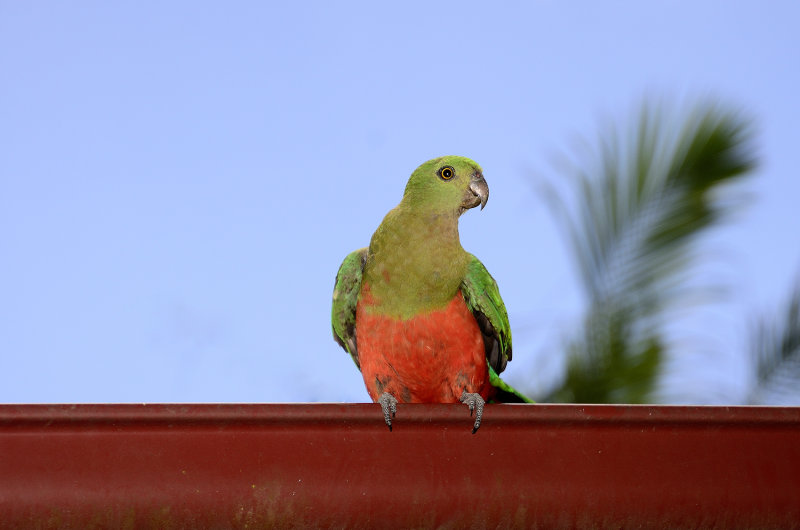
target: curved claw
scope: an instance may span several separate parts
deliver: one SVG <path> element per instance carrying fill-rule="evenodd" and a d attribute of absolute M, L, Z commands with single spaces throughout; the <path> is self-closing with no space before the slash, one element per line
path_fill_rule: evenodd
<path fill-rule="evenodd" d="M 470 411 L 471 417 L 474 410 L 475 413 L 475 420 L 472 434 L 475 434 L 480 426 L 485 402 L 483 398 L 478 393 L 469 393 L 464 390 L 460 399 L 460 401 L 468 406 Z"/>
<path fill-rule="evenodd" d="M 377 401 L 381 406 L 384 418 L 385 421 L 390 431 L 392 430 L 392 419 L 396 414 L 398 400 L 388 392 L 384 392 L 378 399 Z"/>

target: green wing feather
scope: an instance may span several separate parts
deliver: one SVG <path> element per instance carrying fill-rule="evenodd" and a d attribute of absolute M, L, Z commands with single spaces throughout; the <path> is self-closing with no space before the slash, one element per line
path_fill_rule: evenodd
<path fill-rule="evenodd" d="M 485 267 L 475 256 L 470 254 L 470 260 L 466 274 L 461 284 L 461 290 L 468 307 L 475 317 L 483 335 L 487 362 L 489 366 L 490 383 L 498 389 L 495 401 L 532 403 L 534 402 L 500 379 L 498 375 L 505 369 L 507 362 L 512 359 L 512 350 L 511 331 L 508 316 L 496 282 Z"/>
<path fill-rule="evenodd" d="M 337 273 L 333 294 L 332 311 L 332 327 L 334 338 L 339 345 L 349 353 L 357 367 L 361 369 L 357 351 L 355 323 L 356 319 L 356 308 L 361 287 L 363 271 L 368 249 L 363 248 L 349 254 L 344 260 Z"/>
<path fill-rule="evenodd" d="M 496 373 L 500 373 L 505 369 L 507 361 L 512 359 L 511 332 L 507 313 L 496 282 L 482 263 L 475 256 L 471 255 L 466 274 L 461 284 L 461 291 L 469 308 L 476 318 L 483 334 L 486 347 L 486 358 Z"/>

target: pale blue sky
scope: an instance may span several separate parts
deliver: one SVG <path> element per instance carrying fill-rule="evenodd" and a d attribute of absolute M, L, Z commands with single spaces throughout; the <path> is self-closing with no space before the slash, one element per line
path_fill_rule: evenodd
<path fill-rule="evenodd" d="M 554 154 L 569 150 L 576 132 L 592 138 L 605 118 L 625 119 L 647 93 L 681 102 L 709 94 L 756 117 L 761 168 L 746 187 L 752 205 L 708 243 L 717 257 L 714 274 L 737 287 L 729 300 L 696 318 L 708 336 L 686 342 L 671 370 L 665 395 L 672 402 L 740 401 L 748 388 L 743 350 L 748 317 L 781 301 L 800 268 L 800 225 L 796 208 L 800 191 L 796 172 L 800 41 L 797 2 L 406 2 L 402 3 L 134 2 L 1 2 L 0 7 L 0 317 L 0 402 L 308 401 L 368 401 L 359 372 L 331 338 L 329 315 L 334 273 L 346 253 L 365 244 L 386 211 L 398 203 L 408 175 L 420 162 L 446 153 L 468 156 L 482 164 L 492 195 L 484 212 L 470 211 L 461 222 L 462 244 L 482 259 L 500 284 L 514 330 L 515 356 L 506 373 L 509 381 L 534 389 L 552 382 L 561 364 L 560 340 L 581 315 L 581 300 L 562 238 L 532 182 L 560 178 L 551 163 Z"/>

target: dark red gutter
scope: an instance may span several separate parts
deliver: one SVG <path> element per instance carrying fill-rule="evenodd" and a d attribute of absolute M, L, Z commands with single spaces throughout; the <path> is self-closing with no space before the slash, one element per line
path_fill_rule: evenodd
<path fill-rule="evenodd" d="M 300 404 L 262 405 L 0 405 L 0 528 L 247 528 L 260 527 L 437 528 L 628 527 L 661 528 L 800 528 L 800 408 L 519 405 L 488 405 L 480 431 L 472 436 L 468 410 L 462 405 L 399 405 L 393 433 L 384 426 L 378 405 Z"/>

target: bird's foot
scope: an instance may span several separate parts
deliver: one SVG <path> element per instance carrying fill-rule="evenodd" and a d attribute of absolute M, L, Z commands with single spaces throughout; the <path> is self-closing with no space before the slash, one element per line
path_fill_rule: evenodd
<path fill-rule="evenodd" d="M 385 421 L 390 431 L 392 430 L 392 419 L 396 414 L 398 400 L 388 392 L 384 392 L 378 399 L 377 401 L 381 406 L 384 418 Z"/>
<path fill-rule="evenodd" d="M 474 435 L 480 426 L 485 402 L 483 398 L 478 393 L 468 393 L 465 389 L 460 397 L 460 401 L 468 406 L 470 411 L 471 417 L 474 410 L 475 414 L 475 420 L 472 432 Z"/>

